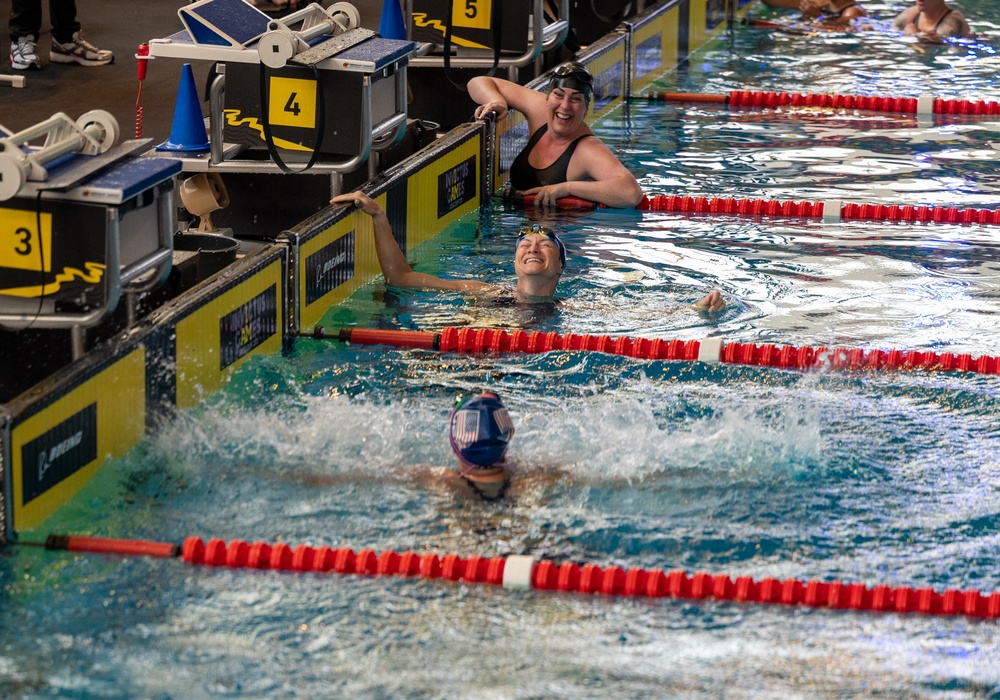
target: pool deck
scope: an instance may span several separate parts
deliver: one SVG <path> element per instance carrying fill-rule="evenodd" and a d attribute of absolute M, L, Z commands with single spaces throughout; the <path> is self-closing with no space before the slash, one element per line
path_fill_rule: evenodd
<path fill-rule="evenodd" d="M 23 76 L 27 85 L 21 89 L 0 83 L 0 125 L 11 131 L 18 131 L 62 111 L 73 119 L 92 109 L 107 110 L 118 120 L 123 139 L 130 137 L 135 129 L 136 100 L 139 88 L 136 54 L 140 43 L 178 31 L 181 27 L 176 4 L 159 2 L 121 3 L 110 0 L 93 0 L 79 5 L 78 15 L 85 37 L 96 46 L 114 51 L 116 59 L 112 65 L 96 67 L 48 63 L 48 54 L 51 38 L 46 7 L 39 47 L 43 70 L 13 71 L 9 62 L 9 35 L 4 17 L 2 37 L 3 63 L 0 74 Z M 143 136 L 160 142 L 169 138 L 179 80 L 180 65 L 171 61 L 152 61 L 142 85 Z M 203 85 L 208 66 L 194 66 L 198 84 Z"/>
<path fill-rule="evenodd" d="M 113 50 L 116 61 L 109 66 L 93 67 L 49 63 L 48 54 L 51 40 L 47 3 L 43 3 L 43 23 L 39 46 L 43 70 L 17 71 L 10 68 L 8 18 L 4 15 L 0 32 L 1 53 L 0 75 L 23 77 L 27 85 L 17 89 L 0 81 L 0 125 L 16 132 L 62 111 L 74 119 L 93 108 L 107 110 L 118 120 L 123 139 L 130 137 L 135 127 L 137 98 L 139 87 L 136 53 L 139 45 L 155 38 L 162 38 L 184 29 L 176 11 L 184 3 L 156 2 L 116 2 L 112 0 L 90 0 L 78 5 L 78 18 L 86 39 L 99 48 Z M 143 136 L 160 143 L 170 136 L 180 75 L 180 62 L 152 60 L 142 85 Z M 373 13 L 382 0 L 361 0 L 353 3 L 359 9 L 362 26 L 377 26 L 378 16 Z M 208 62 L 202 61 L 193 65 L 197 86 L 204 86 L 209 66 Z M 9 4 L 5 4 L 2 11 L 9 12 Z"/>

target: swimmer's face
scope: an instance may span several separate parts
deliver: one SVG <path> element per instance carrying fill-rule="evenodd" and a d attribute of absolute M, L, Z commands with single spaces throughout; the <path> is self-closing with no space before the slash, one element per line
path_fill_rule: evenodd
<path fill-rule="evenodd" d="M 556 133 L 573 131 L 582 124 L 588 108 L 587 96 L 583 92 L 567 87 L 556 87 L 550 91 L 547 100 L 550 116 L 550 126 Z"/>
<path fill-rule="evenodd" d="M 560 250 L 556 241 L 540 233 L 525 235 L 516 248 L 514 264 L 518 277 L 525 276 L 540 276 L 558 279 L 562 273 L 562 264 L 560 258 Z"/>

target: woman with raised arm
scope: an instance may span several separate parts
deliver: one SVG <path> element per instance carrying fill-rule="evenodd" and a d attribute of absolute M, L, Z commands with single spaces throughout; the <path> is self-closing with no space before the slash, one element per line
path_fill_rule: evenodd
<path fill-rule="evenodd" d="M 537 205 L 554 205 L 558 198 L 572 196 L 619 208 L 636 207 L 644 196 L 636 179 L 600 139 L 596 137 L 584 121 L 593 92 L 593 77 L 582 64 L 570 63 L 559 67 L 552 73 L 548 92 L 543 93 L 503 79 L 481 76 L 471 79 L 468 84 L 469 95 L 479 104 L 474 116 L 480 120 L 492 111 L 501 119 L 513 108 L 525 115 L 531 135 L 528 143 L 511 165 L 510 184 L 520 193 L 534 195 Z"/>

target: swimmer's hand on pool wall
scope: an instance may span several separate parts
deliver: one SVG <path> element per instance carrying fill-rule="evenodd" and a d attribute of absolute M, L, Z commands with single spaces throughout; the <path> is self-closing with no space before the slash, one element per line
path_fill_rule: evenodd
<path fill-rule="evenodd" d="M 336 196 L 330 200 L 331 204 L 354 205 L 372 218 L 373 230 L 377 258 L 387 285 L 407 287 L 414 273 L 393 236 L 390 223 L 382 206 L 364 192 L 355 191 Z"/>
<path fill-rule="evenodd" d="M 506 116 L 509 106 L 507 99 L 501 91 L 498 83 L 487 76 L 480 76 L 469 81 L 468 88 L 470 96 L 478 105 L 474 113 L 475 119 L 480 120 L 485 119 L 490 112 L 495 112 L 498 120 Z M 522 89 L 519 85 L 516 89 Z"/>
<path fill-rule="evenodd" d="M 721 293 L 717 290 L 713 290 L 692 306 L 696 310 L 709 313 L 716 313 L 726 309 L 726 303 Z"/>
<path fill-rule="evenodd" d="M 385 217 L 385 211 L 377 202 L 369 197 L 364 193 L 360 191 L 353 192 L 336 196 L 330 200 L 330 204 L 353 204 L 370 216 L 375 217 L 380 215 Z"/>
<path fill-rule="evenodd" d="M 492 112 L 496 114 L 496 120 L 502 119 L 508 113 L 508 105 L 501 97 L 500 99 L 491 101 L 477 107 L 474 113 L 475 120 L 484 120 Z"/>
<path fill-rule="evenodd" d="M 498 91 L 494 89 L 492 94 L 487 97 L 485 102 L 477 106 L 473 117 L 477 120 L 483 120 L 492 112 L 496 114 L 496 119 L 499 120 L 506 116 L 509 109 L 509 105 L 502 95 Z"/>

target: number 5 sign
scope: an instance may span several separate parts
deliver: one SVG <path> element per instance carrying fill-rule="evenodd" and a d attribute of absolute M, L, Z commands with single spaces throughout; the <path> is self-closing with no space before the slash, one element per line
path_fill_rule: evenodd
<path fill-rule="evenodd" d="M 502 34 L 502 50 L 521 53 L 527 49 L 529 32 L 529 17 L 532 4 L 529 0 L 412 0 L 413 9 L 411 16 L 412 25 L 411 38 L 415 41 L 443 44 L 447 26 L 452 27 L 452 40 L 455 46 L 492 51 L 496 49 L 496 37 Z M 500 23 L 500 28 L 493 23 Z"/>
<path fill-rule="evenodd" d="M 492 8 L 492 0 L 454 0 L 452 7 L 452 26 L 489 30 L 491 26 Z"/>

